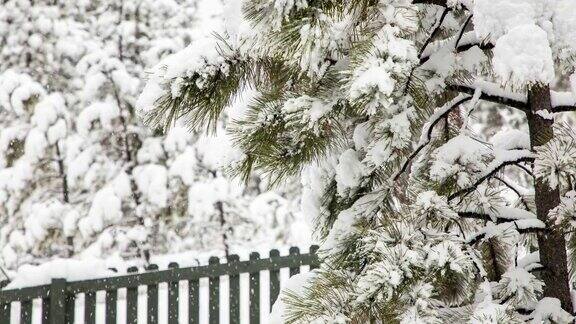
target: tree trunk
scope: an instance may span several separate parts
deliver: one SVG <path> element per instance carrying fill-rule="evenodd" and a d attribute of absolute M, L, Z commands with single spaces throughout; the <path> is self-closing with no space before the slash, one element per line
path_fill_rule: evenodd
<path fill-rule="evenodd" d="M 226 257 L 230 256 L 229 255 L 229 249 L 227 232 L 226 225 L 225 215 L 223 203 L 222 201 L 218 201 L 214 204 L 217 209 L 219 214 L 219 217 L 222 233 L 221 235 L 224 248 Z"/>
<path fill-rule="evenodd" d="M 58 167 L 59 175 L 62 181 L 62 198 L 64 203 L 68 205 L 70 203 L 69 194 L 69 188 L 64 163 L 64 157 L 63 157 L 59 147 L 59 140 L 55 145 L 56 150 Z M 67 248 L 67 257 L 70 258 L 74 255 L 74 236 L 66 236 Z"/>
<path fill-rule="evenodd" d="M 564 309 L 572 314 L 573 310 L 570 293 L 568 267 L 565 237 L 561 232 L 554 229 L 548 215 L 550 210 L 557 206 L 560 202 L 560 193 L 558 188 L 553 189 L 541 180 L 535 178 L 535 201 L 538 219 L 547 224 L 547 230 L 538 234 L 540 261 L 544 268 L 542 278 L 545 284 L 544 291 L 544 296 L 559 299 Z M 528 95 L 530 110 L 527 114 L 532 150 L 549 142 L 553 136 L 552 121 L 542 117 L 537 112 L 543 110 L 551 111 L 551 102 L 549 86 L 537 85 L 530 89 Z"/>

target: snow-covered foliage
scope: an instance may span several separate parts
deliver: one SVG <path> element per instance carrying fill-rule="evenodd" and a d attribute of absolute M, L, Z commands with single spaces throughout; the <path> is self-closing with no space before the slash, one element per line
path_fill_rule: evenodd
<path fill-rule="evenodd" d="M 152 254 L 221 249 L 227 251 L 233 247 L 265 246 L 309 243 L 307 228 L 297 208 L 297 187 L 289 182 L 274 191 L 269 191 L 268 182 L 256 174 L 244 182 L 230 180 L 225 170 L 243 155 L 224 132 L 224 124 L 219 121 L 214 124 L 217 134 L 208 136 L 189 132 L 182 124 L 165 132 L 146 128 L 135 114 L 136 101 L 149 74 L 145 71 L 167 56 L 186 48 L 207 48 L 199 35 L 222 29 L 223 4 L 219 1 L 189 0 L 163 1 L 47 1 L 9 0 L 2 3 L 0 11 L 0 266 L 11 269 L 60 257 L 90 258 L 123 257 L 148 259 Z M 229 103 L 233 110 L 243 110 L 243 101 Z M 184 70 L 170 72 L 174 77 Z"/>
<path fill-rule="evenodd" d="M 213 125 L 222 114 L 227 114 L 226 106 L 247 88 L 258 92 L 245 113 L 229 120 L 230 134 L 242 153 L 235 171 L 245 176 L 254 170 L 264 171 L 277 182 L 301 174 L 303 188 L 302 211 L 315 220 L 324 263 L 321 269 L 284 293 L 273 319 L 290 323 L 416 323 L 464 322 L 481 323 L 532 321 L 570 322 L 571 303 L 565 229 L 574 223 L 574 129 L 554 120 L 569 123 L 560 113 L 576 110 L 574 87 L 574 1 L 562 0 L 446 0 L 316 1 L 244 0 L 233 20 L 237 28 L 205 42 L 213 49 L 188 48 L 157 64 L 137 104 L 138 111 L 152 127 L 166 127 L 181 119 L 197 130 Z M 539 255 L 538 261 L 528 262 L 529 252 Z M 574 242 L 567 253 L 574 259 Z M 572 191 L 561 203 L 560 196 Z"/>

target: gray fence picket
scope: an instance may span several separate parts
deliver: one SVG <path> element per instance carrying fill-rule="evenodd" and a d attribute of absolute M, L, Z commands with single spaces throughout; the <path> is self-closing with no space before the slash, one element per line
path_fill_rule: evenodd
<path fill-rule="evenodd" d="M 317 251 L 319 250 L 319 246 L 315 245 L 314 245 L 310 247 L 310 254 L 312 255 L 316 255 Z M 310 266 L 310 270 L 313 270 L 319 268 L 319 265 L 317 264 L 313 264 L 311 265 Z"/>
<path fill-rule="evenodd" d="M 67 294 L 65 301 L 66 306 L 65 313 L 65 323 L 70 324 L 74 324 L 75 322 L 75 307 L 76 295 L 74 294 Z"/>
<path fill-rule="evenodd" d="M 50 315 L 50 298 L 44 298 L 42 299 L 41 310 L 41 323 L 43 324 L 47 324 L 49 323 Z M 1 320 L 0 322 L 1 324 Z"/>
<path fill-rule="evenodd" d="M 249 316 L 251 324 L 260 324 L 260 275 L 259 271 L 250 272 L 249 277 Z M 253 261 L 260 259 L 259 253 L 254 252 L 250 254 L 250 260 Z"/>
<path fill-rule="evenodd" d="M 173 281 L 168 283 L 168 324 L 178 324 L 179 310 L 179 281 Z M 180 266 L 176 263 L 170 263 L 168 267 L 171 269 L 176 269 Z"/>
<path fill-rule="evenodd" d="M 300 251 L 298 247 L 291 247 L 289 250 L 289 255 L 294 258 L 296 259 L 300 254 Z M 289 270 L 289 276 L 291 277 L 295 275 L 300 273 L 300 266 L 298 265 L 299 266 L 290 267 Z"/>
<path fill-rule="evenodd" d="M 147 285 L 147 324 L 158 324 L 158 284 Z M 154 264 L 150 264 L 147 269 L 149 271 L 158 271 L 158 266 Z"/>
<path fill-rule="evenodd" d="M 128 324 L 137 324 L 138 316 L 138 286 L 134 286 L 127 288 L 126 307 L 126 316 Z M 138 267 L 131 267 L 127 269 L 128 273 L 134 274 L 138 272 Z M 134 276 L 132 280 L 137 280 L 138 277 Z"/>
<path fill-rule="evenodd" d="M 32 300 L 28 300 L 28 301 L 21 302 L 20 317 L 20 324 L 32 324 Z"/>
<path fill-rule="evenodd" d="M 8 304 L 4 304 L 0 305 L 0 323 L 10 323 L 11 311 L 11 303 L 6 303 Z"/>
<path fill-rule="evenodd" d="M 48 311 L 49 324 L 58 324 L 65 323 L 67 318 L 66 315 L 67 306 L 66 283 L 66 279 L 52 279 L 50 287 L 50 293 Z"/>
<path fill-rule="evenodd" d="M 92 292 L 85 293 L 84 310 L 84 318 L 85 324 L 95 324 L 96 322 L 96 291 Z"/>
<path fill-rule="evenodd" d="M 107 292 L 106 290 L 105 312 L 105 323 L 108 324 L 116 324 L 117 320 L 117 294 L 118 296 L 117 290 L 108 290 Z"/>
<path fill-rule="evenodd" d="M 240 278 L 239 274 L 233 274 L 229 276 L 229 320 L 230 324 L 240 324 Z M 233 268 L 235 263 L 239 261 L 239 255 L 230 255 L 227 259 L 228 264 Z"/>
<path fill-rule="evenodd" d="M 200 324 L 199 315 L 199 280 L 190 280 L 189 283 L 189 301 L 188 305 L 189 313 L 189 324 Z"/>
<path fill-rule="evenodd" d="M 269 275 L 269 288 L 270 306 L 270 310 L 272 310 L 273 305 L 278 297 L 280 290 L 280 270 L 270 270 Z M 269 252 L 270 259 L 274 259 L 280 257 L 280 252 L 276 249 L 274 249 Z"/>
<path fill-rule="evenodd" d="M 220 285 L 220 280 L 219 276 L 209 277 L 209 324 L 219 324 L 219 307 Z M 220 263 L 219 257 L 211 257 L 209 260 L 209 265 L 216 265 Z"/>

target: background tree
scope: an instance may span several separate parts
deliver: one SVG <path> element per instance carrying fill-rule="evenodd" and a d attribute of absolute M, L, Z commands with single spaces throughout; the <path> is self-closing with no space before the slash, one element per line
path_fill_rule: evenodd
<path fill-rule="evenodd" d="M 390 323 L 427 323 L 455 321 L 488 322 L 570 322 L 572 309 L 566 240 L 571 238 L 569 225 L 573 206 L 572 182 L 574 130 L 554 121 L 556 115 L 575 110 L 576 95 L 567 87 L 574 69 L 574 3 L 569 1 L 418 1 L 398 0 L 376 1 L 306 1 L 246 0 L 242 6 L 243 21 L 236 32 L 213 39 L 201 49 L 190 47 L 157 65 L 136 106 L 150 125 L 168 127 L 181 118 L 195 129 L 212 129 L 230 101 L 248 87 L 259 92 L 244 115 L 231 121 L 231 135 L 245 155 L 235 170 L 244 178 L 254 169 L 269 175 L 274 183 L 302 173 L 304 212 L 317 219 L 317 231 L 322 238 L 323 267 L 301 283 L 305 287 L 285 293 L 276 308 L 287 323 Z M 488 101 L 495 109 L 513 113 L 509 120 L 501 120 L 501 131 L 484 138 L 481 131 L 497 125 L 480 125 L 475 117 Z"/>
<path fill-rule="evenodd" d="M 25 263 L 39 263 L 52 258 L 71 256 L 77 258 L 106 257 L 141 258 L 145 261 L 153 254 L 198 250 L 235 250 L 246 246 L 296 244 L 302 236 L 282 225 L 302 219 L 295 207 L 297 189 L 290 187 L 277 193 L 267 191 L 265 182 L 255 175 L 247 185 L 230 182 L 222 170 L 237 153 L 226 136 L 211 137 L 188 133 L 182 126 L 165 133 L 145 127 L 135 114 L 134 104 L 146 78 L 146 65 L 154 65 L 162 58 L 196 42 L 195 38 L 205 26 L 198 26 L 211 20 L 211 28 L 220 28 L 221 18 L 209 16 L 204 7 L 213 5 L 215 13 L 222 12 L 221 3 L 213 1 L 130 1 L 112 0 L 71 2 L 67 1 L 18 1 L 4 1 L 0 15 L 0 168 L 0 254 L 1 264 L 12 270 Z M 237 103 L 234 109 L 242 109 L 242 103 Z"/>

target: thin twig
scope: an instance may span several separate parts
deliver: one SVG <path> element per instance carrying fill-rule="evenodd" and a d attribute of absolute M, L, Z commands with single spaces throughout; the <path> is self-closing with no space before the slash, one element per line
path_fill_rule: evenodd
<path fill-rule="evenodd" d="M 494 176 L 494 178 L 502 183 L 516 194 L 519 198 L 522 203 L 526 209 L 526 210 L 531 211 L 529 207 L 522 194 L 515 188 L 505 180 L 501 178 L 498 176 Z"/>

